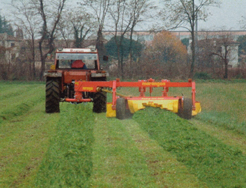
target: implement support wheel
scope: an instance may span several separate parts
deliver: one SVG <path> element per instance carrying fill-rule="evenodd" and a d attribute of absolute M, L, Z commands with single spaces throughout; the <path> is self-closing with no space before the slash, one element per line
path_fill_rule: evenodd
<path fill-rule="evenodd" d="M 51 113 L 60 112 L 59 106 L 60 98 L 59 82 L 59 78 L 47 78 L 46 85 L 46 113 Z"/>
<path fill-rule="evenodd" d="M 181 108 L 179 110 L 178 115 L 183 118 L 186 119 L 191 119 L 192 117 L 192 99 L 188 98 L 184 98 L 183 101 Z"/>
<path fill-rule="evenodd" d="M 125 119 L 126 117 L 126 103 L 124 98 L 118 98 L 116 101 L 116 118 L 121 119 Z"/>
<path fill-rule="evenodd" d="M 123 98 L 118 98 L 116 101 L 116 118 L 120 119 L 124 119 L 131 118 L 133 114 L 130 111 L 127 107 L 127 100 Z"/>

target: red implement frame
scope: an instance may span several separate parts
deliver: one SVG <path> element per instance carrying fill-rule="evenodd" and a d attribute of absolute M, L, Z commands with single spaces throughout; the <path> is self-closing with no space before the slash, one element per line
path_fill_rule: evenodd
<path fill-rule="evenodd" d="M 149 99 L 147 98 L 162 100 L 170 99 L 174 98 L 175 99 L 179 98 L 182 99 L 182 95 L 181 97 L 168 97 L 168 93 L 169 87 L 191 87 L 192 89 L 192 107 L 194 111 L 196 108 L 195 104 L 196 102 L 195 97 L 196 91 L 195 86 L 195 82 L 194 82 L 190 79 L 186 82 L 171 82 L 168 80 L 163 80 L 160 82 L 155 82 L 155 80 L 151 78 L 146 81 L 147 80 L 140 80 L 137 82 L 122 82 L 118 79 L 111 81 L 76 81 L 75 84 L 74 88 L 75 92 L 75 97 L 73 98 L 66 98 L 65 101 L 70 102 L 90 102 L 93 100 L 89 99 L 84 99 L 82 96 L 82 92 L 97 92 L 102 88 L 112 88 L 112 109 L 116 110 L 116 102 L 117 98 L 116 89 L 119 87 L 137 87 L 139 88 L 140 96 L 138 97 L 125 97 L 123 98 L 130 99 L 140 100 L 143 99 Z M 162 96 L 158 97 L 151 97 L 151 94 L 153 90 L 154 87 L 163 87 Z M 146 88 L 149 88 L 150 96 L 150 97 L 146 97 L 145 96 Z"/>

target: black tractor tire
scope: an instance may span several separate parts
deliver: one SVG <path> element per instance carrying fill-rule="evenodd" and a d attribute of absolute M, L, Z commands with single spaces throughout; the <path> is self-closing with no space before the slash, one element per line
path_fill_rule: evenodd
<path fill-rule="evenodd" d="M 104 92 L 98 92 L 94 94 L 93 99 L 93 112 L 97 113 L 106 112 L 106 104 L 107 100 L 106 93 Z"/>
<path fill-rule="evenodd" d="M 121 120 L 126 118 L 126 102 L 124 98 L 118 98 L 116 101 L 116 118 L 121 119 Z"/>
<path fill-rule="evenodd" d="M 46 113 L 53 113 L 60 112 L 59 106 L 60 98 L 59 80 L 58 78 L 47 78 L 46 85 Z"/>
<path fill-rule="evenodd" d="M 183 118 L 188 120 L 192 118 L 192 99 L 188 98 L 184 98 L 183 101 L 183 103 L 179 110 L 178 115 Z"/>

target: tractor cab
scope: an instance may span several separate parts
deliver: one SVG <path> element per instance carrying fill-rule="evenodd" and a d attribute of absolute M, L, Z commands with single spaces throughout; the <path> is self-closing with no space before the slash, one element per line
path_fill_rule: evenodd
<path fill-rule="evenodd" d="M 78 69 L 95 70 L 99 70 L 98 55 L 96 50 L 88 49 L 63 49 L 61 50 L 57 50 L 56 55 L 55 65 L 56 69 Z"/>

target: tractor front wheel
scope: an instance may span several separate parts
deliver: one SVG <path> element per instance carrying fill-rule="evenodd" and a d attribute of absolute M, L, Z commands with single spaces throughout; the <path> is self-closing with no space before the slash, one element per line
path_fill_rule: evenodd
<path fill-rule="evenodd" d="M 106 93 L 104 92 L 98 92 L 94 94 L 93 101 L 93 112 L 99 113 L 104 112 L 106 112 Z"/>
<path fill-rule="evenodd" d="M 179 116 L 185 119 L 191 119 L 192 117 L 192 99 L 188 98 L 184 98 L 181 104 L 182 104 L 180 108 L 179 109 L 179 113 L 178 111 Z"/>
<path fill-rule="evenodd" d="M 51 78 L 53 79 L 47 78 L 46 85 L 46 113 L 51 113 L 60 112 L 59 106 L 60 98 L 59 81 L 59 79 L 57 78 Z"/>

